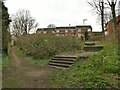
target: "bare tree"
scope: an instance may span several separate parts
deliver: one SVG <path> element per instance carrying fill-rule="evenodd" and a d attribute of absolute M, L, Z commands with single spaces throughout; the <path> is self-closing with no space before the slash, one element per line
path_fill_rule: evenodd
<path fill-rule="evenodd" d="M 11 24 L 13 33 L 15 33 L 17 35 L 28 34 L 31 30 L 36 28 L 38 26 L 38 22 L 37 24 L 36 21 L 32 16 L 31 18 L 30 11 L 28 10 L 23 10 L 25 9 L 21 10 L 20 10 L 12 16 L 12 23 Z"/>
<path fill-rule="evenodd" d="M 92 11 L 96 14 L 97 14 L 101 21 L 101 24 L 103 36 L 105 36 L 104 29 L 105 20 L 104 15 L 104 0 L 93 0 L 90 2 L 87 1 L 90 6 L 92 7 Z"/>
<path fill-rule="evenodd" d="M 113 30 L 116 35 L 117 30 L 117 26 L 116 17 L 116 10 L 115 5 L 116 7 L 117 0 L 107 0 L 106 2 L 103 0 L 92 0 L 92 2 L 90 2 L 86 1 L 90 4 L 88 5 L 92 5 L 90 6 L 92 7 L 94 12 L 97 14 L 98 14 L 99 17 L 101 17 L 101 22 L 103 34 L 104 34 L 104 25 L 106 21 L 104 21 L 109 19 L 107 18 L 106 17 L 111 16 L 109 15 L 111 11 L 113 22 L 113 24 L 114 30 Z M 104 12 L 104 10 L 108 11 L 107 10 L 109 11 L 110 8 L 112 10 L 108 13 Z"/>

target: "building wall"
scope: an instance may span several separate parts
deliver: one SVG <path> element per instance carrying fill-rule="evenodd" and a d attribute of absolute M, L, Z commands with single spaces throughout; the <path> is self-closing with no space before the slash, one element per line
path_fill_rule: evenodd
<path fill-rule="evenodd" d="M 111 19 L 108 23 L 107 27 L 106 27 L 108 34 L 112 33 L 114 29 L 113 27 L 113 23 Z M 118 24 L 118 20 L 119 22 L 120 20 L 120 15 L 116 18 L 117 22 L 117 30 L 120 30 L 120 22 Z"/>
<path fill-rule="evenodd" d="M 44 29 L 40 29 L 35 33 L 41 34 L 47 34 L 45 35 L 50 34 L 52 34 L 58 36 L 72 35 L 77 35 L 79 37 L 83 36 L 84 38 L 84 33 L 87 32 L 88 32 L 88 35 L 91 36 L 92 34 L 91 35 L 92 31 L 92 28 L 90 27 L 83 27 L 85 26 L 81 27 L 69 28 L 64 27 L 66 28 L 63 27 L 61 28 L 56 28 L 54 33 L 53 30 L 49 30 L 46 28 L 45 27 L 45 31 L 48 31 L 46 33 L 42 33 L 44 32 Z"/>

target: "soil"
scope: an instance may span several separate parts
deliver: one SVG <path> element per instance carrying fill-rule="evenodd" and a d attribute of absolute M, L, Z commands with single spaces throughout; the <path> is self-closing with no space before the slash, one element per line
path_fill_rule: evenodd
<path fill-rule="evenodd" d="M 3 83 L 3 88 L 50 88 L 51 86 L 50 82 L 49 81 L 50 77 L 56 69 L 48 66 L 49 65 L 39 68 L 41 67 L 36 66 L 36 65 L 31 63 L 27 60 L 25 60 L 21 57 L 19 57 L 16 53 L 16 48 L 14 47 L 12 47 L 10 51 L 9 58 L 9 64 L 5 69 L 4 67 L 2 71 L 3 75 L 2 74 L 3 78 L 2 76 L 3 81 L 2 79 Z"/>

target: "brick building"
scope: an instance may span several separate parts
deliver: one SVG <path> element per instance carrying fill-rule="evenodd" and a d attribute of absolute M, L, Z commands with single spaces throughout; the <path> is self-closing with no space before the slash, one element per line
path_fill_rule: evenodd
<path fill-rule="evenodd" d="M 114 29 L 113 28 L 113 20 L 112 19 L 107 23 L 105 32 L 108 34 L 112 33 Z M 117 30 L 120 30 L 120 15 L 116 17 L 117 23 Z"/>
<path fill-rule="evenodd" d="M 81 37 L 85 35 L 85 33 L 88 33 L 89 36 L 93 35 L 92 34 L 92 29 L 91 25 L 82 25 L 80 26 L 79 24 L 78 26 L 74 26 L 62 27 L 48 28 L 38 28 L 36 32 L 38 34 L 44 34 L 42 35 L 49 34 L 53 34 L 57 36 L 61 36 L 70 35 L 78 35 L 76 36 Z"/>

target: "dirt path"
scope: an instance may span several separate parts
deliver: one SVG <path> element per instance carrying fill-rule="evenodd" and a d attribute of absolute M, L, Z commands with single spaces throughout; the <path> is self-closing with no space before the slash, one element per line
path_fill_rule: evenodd
<path fill-rule="evenodd" d="M 22 58 L 16 55 L 15 50 L 16 50 L 15 47 L 13 47 L 10 52 L 9 59 L 9 66 L 7 68 L 3 69 L 3 88 L 47 88 L 47 87 L 49 88 L 51 86 L 49 82 L 49 76 L 56 70 L 53 68 L 48 67 L 50 66 L 41 67 L 43 68 L 38 67 L 35 65 L 34 65 L 27 61 L 22 59 Z"/>

